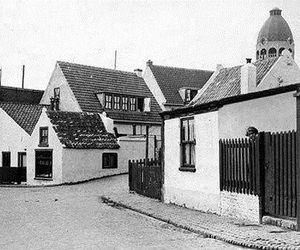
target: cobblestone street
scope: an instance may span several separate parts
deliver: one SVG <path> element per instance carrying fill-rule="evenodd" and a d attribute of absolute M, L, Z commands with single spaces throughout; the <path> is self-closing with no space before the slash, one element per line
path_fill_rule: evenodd
<path fill-rule="evenodd" d="M 203 237 L 131 211 L 123 208 L 108 206 L 101 202 L 100 195 L 127 192 L 127 175 L 123 175 L 71 186 L 62 186 L 38 188 L 9 188 L 1 187 L 0 192 L 1 201 L 0 206 L 1 214 L 0 235 L 0 249 L 7 249 L 197 249 L 201 248 L 208 249 L 237 249 L 239 248 L 217 240 Z"/>

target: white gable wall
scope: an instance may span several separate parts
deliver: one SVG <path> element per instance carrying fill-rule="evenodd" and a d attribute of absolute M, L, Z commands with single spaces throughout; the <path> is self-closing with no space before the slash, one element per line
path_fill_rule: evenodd
<path fill-rule="evenodd" d="M 26 149 L 30 139 L 30 135 L 26 132 L 4 111 L 0 108 L 0 143 L 0 166 L 2 166 L 2 153 L 3 151 L 7 151 L 11 152 L 11 166 L 13 167 L 17 167 L 18 165 L 18 152 L 26 152 Z"/>
<path fill-rule="evenodd" d="M 167 110 L 164 105 L 165 102 L 166 104 L 166 100 L 151 70 L 149 66 L 147 66 L 144 73 L 143 78 L 148 87 L 152 93 L 154 97 L 158 103 L 163 112 Z"/>
<path fill-rule="evenodd" d="M 30 143 L 28 149 L 28 156 L 27 160 L 28 164 L 27 169 L 27 184 L 32 185 L 49 185 L 58 184 L 62 183 L 62 145 L 59 140 L 56 134 L 48 117 L 45 112 L 44 108 L 39 119 L 31 136 Z M 35 179 L 35 149 L 53 149 L 52 170 L 52 174 L 53 178 L 50 180 L 41 180 Z M 48 127 L 48 141 L 49 147 L 39 147 L 39 131 L 40 127 Z"/>
<path fill-rule="evenodd" d="M 63 74 L 63 73 L 58 64 L 56 64 L 55 68 L 51 76 L 50 80 L 46 89 L 40 102 L 40 104 L 45 104 L 50 105 L 50 97 L 54 97 L 54 88 L 60 87 L 60 110 L 63 111 L 80 112 L 82 111 L 71 89 L 68 84 L 66 79 Z"/>
<path fill-rule="evenodd" d="M 298 66 L 292 58 L 289 53 L 279 57 L 277 61 L 265 76 L 257 87 L 255 91 L 265 90 L 268 89 L 283 86 L 289 85 L 297 83 L 300 83 L 300 70 Z"/>

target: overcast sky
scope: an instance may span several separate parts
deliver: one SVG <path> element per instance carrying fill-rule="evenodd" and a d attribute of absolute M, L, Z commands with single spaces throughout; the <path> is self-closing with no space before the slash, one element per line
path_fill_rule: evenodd
<path fill-rule="evenodd" d="M 139 1 L 60 0 L 0 0 L 1 5 L 0 14 L 0 63 L 2 67 L 2 85 L 11 86 L 21 86 L 21 79 L 22 65 L 26 64 L 25 87 L 30 88 L 44 89 L 47 85 L 57 60 L 93 65 L 108 68 L 113 68 L 114 62 L 114 51 L 118 50 L 117 69 L 131 71 L 137 68 L 145 69 L 146 60 L 151 59 L 155 64 L 162 65 L 214 70 L 217 63 L 227 67 L 245 63 L 245 57 L 255 57 L 255 48 L 257 35 L 264 22 L 269 16 L 269 10 L 276 6 L 283 10 L 282 14 L 290 26 L 294 37 L 296 49 L 296 61 L 299 65 L 298 47 L 300 43 L 300 0 L 236 0 L 158 1 Z"/>

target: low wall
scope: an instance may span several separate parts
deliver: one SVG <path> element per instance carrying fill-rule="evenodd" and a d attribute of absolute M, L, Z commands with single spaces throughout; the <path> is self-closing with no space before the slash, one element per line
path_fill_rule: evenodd
<path fill-rule="evenodd" d="M 236 193 L 232 192 L 225 191 L 221 191 L 220 194 L 220 214 L 223 216 L 227 216 L 239 219 L 243 219 L 252 221 L 258 223 L 259 223 L 259 197 L 254 195 Z"/>

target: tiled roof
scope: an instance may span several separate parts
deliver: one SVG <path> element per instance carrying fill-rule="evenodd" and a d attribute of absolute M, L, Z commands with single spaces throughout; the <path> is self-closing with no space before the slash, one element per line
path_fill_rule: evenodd
<path fill-rule="evenodd" d="M 179 93 L 179 89 L 183 87 L 187 87 L 201 89 L 213 73 L 213 71 L 190 69 L 171 67 L 154 65 L 152 64 L 150 68 L 165 98 L 167 103 L 174 104 L 183 104 L 183 101 Z"/>
<path fill-rule="evenodd" d="M 153 122 L 160 123 L 161 119 L 158 113 L 161 111 L 159 106 L 143 79 L 134 73 L 122 71 L 89 66 L 64 62 L 57 62 L 61 69 L 81 108 L 85 112 L 101 112 L 104 110 L 96 97 L 96 93 L 103 92 L 110 93 L 114 93 L 132 96 L 147 97 L 151 97 L 151 112 L 143 113 L 145 112 L 138 112 L 105 110 L 109 117 L 115 120 L 125 120 L 130 121 L 132 120 L 144 122 Z"/>
<path fill-rule="evenodd" d="M 219 100 L 225 98 L 233 96 L 240 95 L 241 91 L 240 79 L 241 77 L 241 66 L 236 66 L 234 67 L 221 69 L 219 73 L 203 93 L 197 98 L 190 103 L 189 106 L 206 103 Z M 278 59 L 278 57 L 272 58 L 257 61 L 253 64 L 256 66 L 256 74 L 257 86 L 266 74 Z"/>
<path fill-rule="evenodd" d="M 0 107 L 22 128 L 30 135 L 31 135 L 36 124 L 41 114 L 43 106 L 41 105 L 26 104 L 16 103 L 4 102 L 0 102 Z"/>
<path fill-rule="evenodd" d="M 44 92 L 44 91 L 41 90 L 25 89 L 13 87 L 4 86 L 0 86 L 0 101 L 12 102 L 17 103 L 37 104 L 39 104 L 40 101 Z"/>
<path fill-rule="evenodd" d="M 100 116 L 98 113 L 74 112 L 50 111 L 46 111 L 47 114 L 60 141 L 64 145 L 68 148 L 85 149 L 118 149 L 119 147 L 116 137 L 112 134 L 107 132 Z"/>

